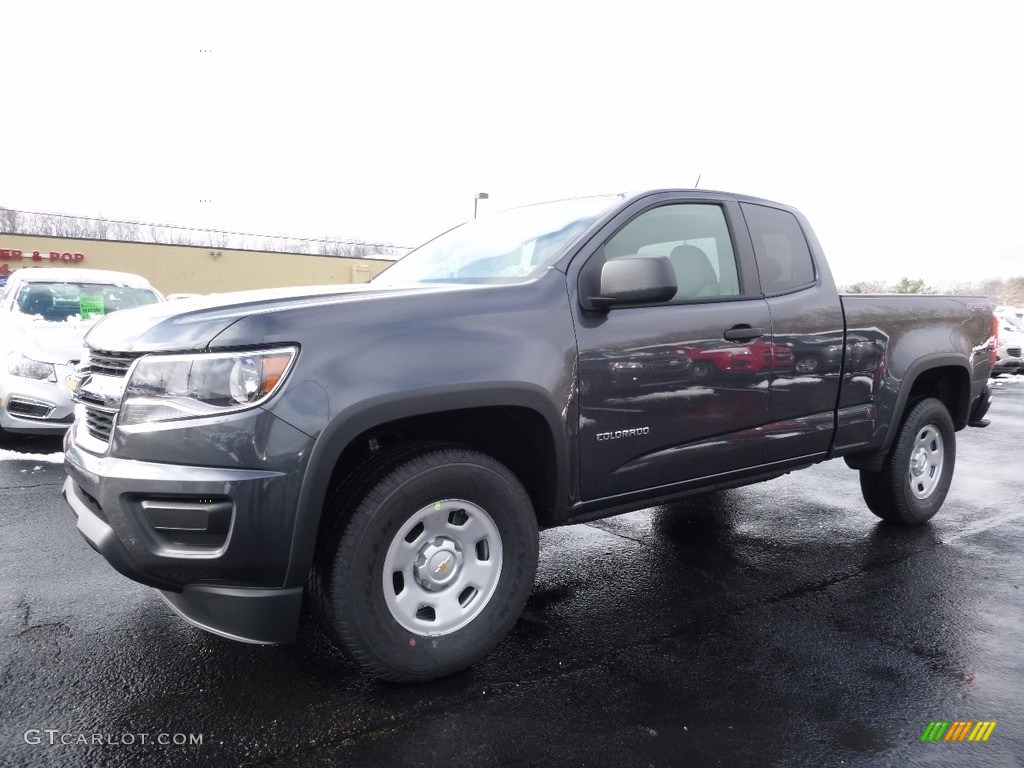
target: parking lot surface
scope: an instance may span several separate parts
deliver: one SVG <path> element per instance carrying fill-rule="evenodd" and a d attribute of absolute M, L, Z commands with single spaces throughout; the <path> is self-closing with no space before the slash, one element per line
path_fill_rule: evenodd
<path fill-rule="evenodd" d="M 0 451 L 0 764 L 15 766 L 617 765 L 853 765 L 1024 765 L 1024 506 L 1021 502 L 1024 376 L 998 382 L 989 429 L 959 432 L 956 475 L 946 504 L 929 526 L 901 530 L 878 522 L 861 501 L 856 473 L 834 461 L 774 481 L 588 524 L 543 532 L 539 573 L 526 612 L 504 644 L 470 671 L 430 684 L 406 686 L 375 682 L 338 654 L 312 624 L 293 647 L 250 646 L 208 635 L 175 617 L 154 592 L 120 576 L 82 540 L 60 495 L 59 441 L 22 439 Z M 997 722 L 987 741 L 921 741 L 922 734 L 935 721 Z"/>

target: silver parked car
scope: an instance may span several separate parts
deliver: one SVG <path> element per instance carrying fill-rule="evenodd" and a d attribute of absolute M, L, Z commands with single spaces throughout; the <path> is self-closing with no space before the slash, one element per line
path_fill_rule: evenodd
<path fill-rule="evenodd" d="M 997 312 L 996 316 L 998 323 L 998 342 L 996 363 L 993 367 L 992 376 L 997 377 L 1003 374 L 1011 374 L 1024 372 L 1024 322 L 1009 312 L 1001 313 Z"/>
<path fill-rule="evenodd" d="M 0 294 L 0 433 L 62 434 L 74 420 L 69 381 L 81 357 L 84 335 L 103 316 L 119 310 L 159 302 L 163 298 L 143 277 L 123 272 L 69 268 L 25 268 L 13 272 Z"/>

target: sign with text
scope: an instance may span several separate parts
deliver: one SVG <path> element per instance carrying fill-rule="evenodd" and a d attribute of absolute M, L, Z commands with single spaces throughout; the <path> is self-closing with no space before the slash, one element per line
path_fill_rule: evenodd
<path fill-rule="evenodd" d="M 56 265 L 67 265 L 78 264 L 85 260 L 85 254 L 78 252 L 61 252 L 57 251 L 41 252 L 37 250 L 29 251 L 12 248 L 0 248 L 0 275 L 10 275 L 12 271 L 10 262 L 37 262 L 50 263 Z"/>
<path fill-rule="evenodd" d="M 90 319 L 94 317 L 102 317 L 105 313 L 105 308 L 104 297 L 102 293 L 89 293 L 81 292 L 78 299 L 79 305 L 79 313 L 82 319 Z"/>

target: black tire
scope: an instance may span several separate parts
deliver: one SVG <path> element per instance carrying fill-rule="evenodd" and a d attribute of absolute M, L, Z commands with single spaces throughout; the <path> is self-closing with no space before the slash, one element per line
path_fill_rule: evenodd
<path fill-rule="evenodd" d="M 903 525 L 920 525 L 931 519 L 941 507 L 949 489 L 955 465 L 956 445 L 954 426 L 948 411 L 942 402 L 931 397 L 916 403 L 905 417 L 891 449 L 879 472 L 860 471 L 860 481 L 862 494 L 867 505 L 872 512 L 887 522 Z"/>
<path fill-rule="evenodd" d="M 821 366 L 821 359 L 814 355 L 807 355 L 797 359 L 794 365 L 794 371 L 799 374 L 810 374 L 817 373 Z"/>
<path fill-rule="evenodd" d="M 691 372 L 691 376 L 694 380 L 701 381 L 705 381 L 711 379 L 717 370 L 714 364 L 704 361 L 699 361 L 694 364 Z"/>
<path fill-rule="evenodd" d="M 460 446 L 433 446 L 401 451 L 396 458 L 383 458 L 346 497 L 355 507 L 334 545 L 321 552 L 321 583 L 326 576 L 330 586 L 320 594 L 329 608 L 329 619 L 340 645 L 355 661 L 377 677 L 400 682 L 425 681 L 466 669 L 489 653 L 517 621 L 532 588 L 538 557 L 538 532 L 533 507 L 523 486 L 503 464 L 480 452 Z"/>
<path fill-rule="evenodd" d="M 341 645 L 334 631 L 331 572 L 334 554 L 355 507 L 384 476 L 412 457 L 433 449 L 445 447 L 445 443 L 420 441 L 373 453 L 361 462 L 335 490 L 325 503 L 325 508 L 328 522 L 318 538 L 308 589 L 308 608 L 333 641 Z"/>

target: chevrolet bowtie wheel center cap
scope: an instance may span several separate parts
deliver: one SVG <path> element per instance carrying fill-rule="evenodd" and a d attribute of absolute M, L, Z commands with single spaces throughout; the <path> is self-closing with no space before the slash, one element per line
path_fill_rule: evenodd
<path fill-rule="evenodd" d="M 423 587 L 431 591 L 438 591 L 455 581 L 463 561 L 463 555 L 456 542 L 446 537 L 437 537 L 424 545 L 418 553 L 414 565 L 414 572 L 417 582 Z"/>

